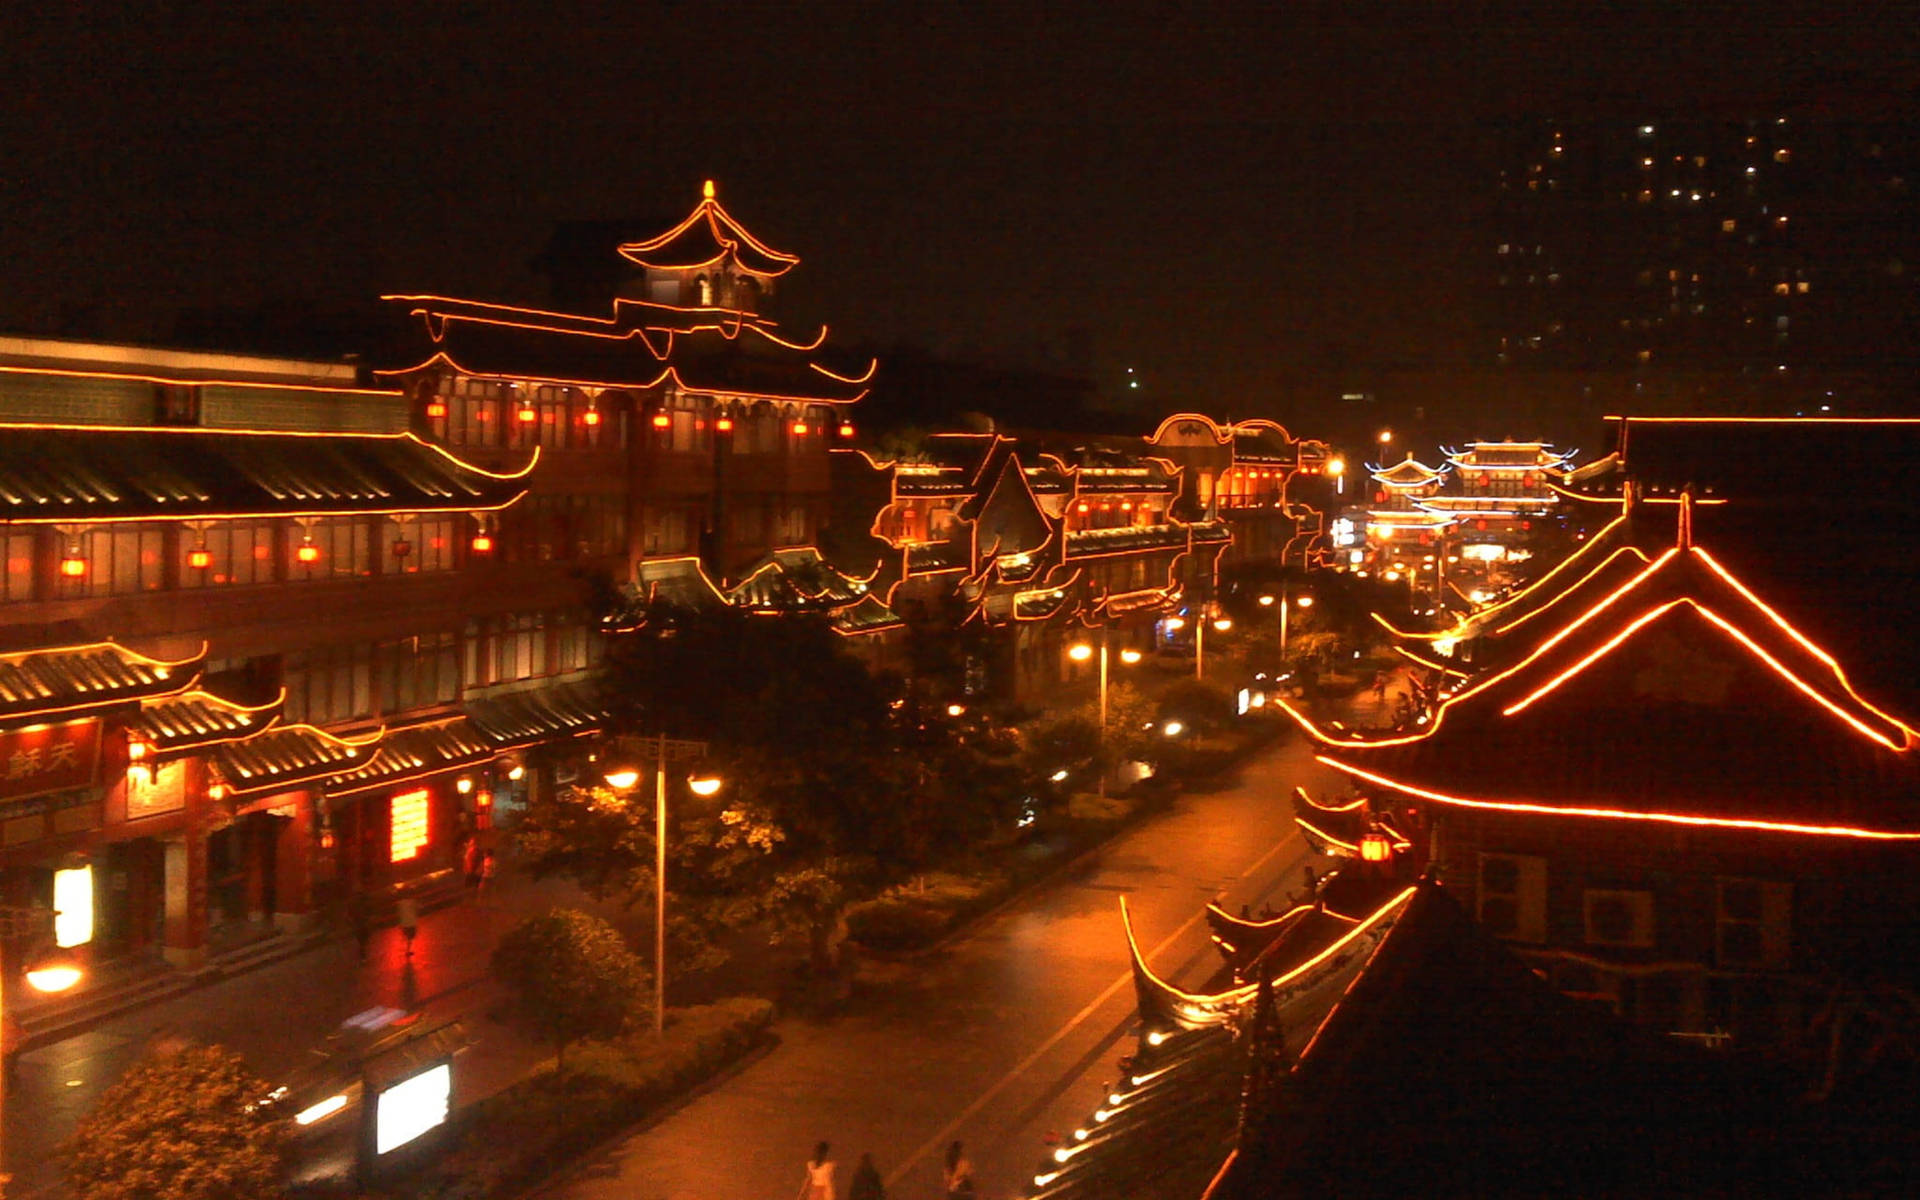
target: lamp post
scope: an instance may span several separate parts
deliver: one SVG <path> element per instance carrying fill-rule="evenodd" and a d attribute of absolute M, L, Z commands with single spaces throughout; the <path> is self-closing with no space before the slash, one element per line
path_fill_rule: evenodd
<path fill-rule="evenodd" d="M 1109 639 L 1108 626 L 1102 625 L 1100 629 L 1100 641 L 1097 649 L 1098 661 L 1098 725 L 1099 745 L 1103 760 L 1108 719 Z M 1075 661 L 1085 661 L 1095 655 L 1095 647 L 1083 642 L 1069 647 L 1068 654 Z M 1128 665 L 1138 662 L 1141 656 L 1138 650 L 1127 648 L 1120 652 L 1121 661 Z M 1103 762 L 1098 770 L 1098 793 L 1103 799 L 1105 795 L 1107 769 Z"/>
<path fill-rule="evenodd" d="M 654 740 L 656 744 L 655 798 L 656 836 L 656 884 L 653 1024 L 655 1034 L 663 1033 L 666 967 L 667 837 L 667 764 L 670 757 L 680 759 L 701 757 L 708 751 L 706 742 L 669 739 L 663 731 Z M 636 769 L 626 768 L 606 773 L 604 777 L 607 783 L 618 791 L 628 791 L 638 783 L 640 774 Z M 722 781 L 710 777 L 689 781 L 695 795 L 710 796 L 719 790 Z"/>
<path fill-rule="evenodd" d="M 0 1178 L 4 1178 L 5 1164 L 5 1037 L 5 990 L 4 943 L 13 939 L 39 935 L 56 913 L 49 909 L 0 906 Z M 71 953 L 56 951 L 52 954 L 32 958 L 24 974 L 29 985 L 39 991 L 51 993 L 65 991 L 79 981 L 84 973 Z"/>
<path fill-rule="evenodd" d="M 1314 602 L 1311 594 L 1304 594 L 1297 598 L 1290 598 L 1289 593 L 1290 585 L 1283 582 L 1282 592 L 1279 598 L 1278 653 L 1280 669 L 1284 669 L 1286 659 L 1289 630 L 1289 610 L 1296 606 L 1302 610 L 1310 608 Z M 1276 598 L 1270 595 L 1263 595 L 1258 599 L 1262 606 L 1270 606 L 1276 602 Z"/>

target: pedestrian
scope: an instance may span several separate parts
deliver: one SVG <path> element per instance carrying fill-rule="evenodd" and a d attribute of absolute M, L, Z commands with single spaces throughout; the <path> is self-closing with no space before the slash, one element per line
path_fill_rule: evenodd
<path fill-rule="evenodd" d="M 476 890 L 476 895 L 483 895 L 491 891 L 490 885 L 495 873 L 496 866 L 494 853 L 490 850 L 484 850 L 481 855 L 479 865 L 479 881 Z"/>
<path fill-rule="evenodd" d="M 828 1141 L 820 1141 L 816 1145 L 811 1159 L 805 1164 L 802 1185 L 796 1200 L 836 1200 L 834 1177 L 835 1163 L 829 1158 L 830 1148 Z"/>
<path fill-rule="evenodd" d="M 976 1192 L 972 1165 L 964 1154 L 962 1141 L 954 1140 L 947 1148 L 943 1178 L 947 1200 L 974 1200 Z"/>
<path fill-rule="evenodd" d="M 480 860 L 480 848 L 471 835 L 465 835 L 461 852 L 464 881 L 467 891 L 477 898 L 481 883 Z"/>
<path fill-rule="evenodd" d="M 346 903 L 347 916 L 358 948 L 359 961 L 364 964 L 367 960 L 373 925 L 370 901 L 364 892 L 356 889 L 349 894 Z"/>
<path fill-rule="evenodd" d="M 417 903 L 413 897 L 403 895 L 397 900 L 395 908 L 396 918 L 405 941 L 405 957 L 410 960 L 413 956 L 414 944 L 417 933 L 418 919 Z"/>
<path fill-rule="evenodd" d="M 851 1179 L 848 1200 L 885 1200 L 885 1190 L 883 1182 L 869 1153 L 863 1153 Z"/>

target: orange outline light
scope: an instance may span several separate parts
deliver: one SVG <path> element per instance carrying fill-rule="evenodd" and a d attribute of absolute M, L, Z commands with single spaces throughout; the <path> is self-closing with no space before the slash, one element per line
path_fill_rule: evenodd
<path fill-rule="evenodd" d="M 1820 826 L 1735 818 L 1721 818 L 1684 814 L 1557 806 L 1541 803 L 1468 799 L 1407 784 L 1345 763 L 1326 755 L 1315 755 L 1317 761 L 1388 789 L 1440 803 L 1485 810 L 1522 812 L 1561 816 L 1578 816 L 1702 827 L 1727 828 L 1883 841 L 1920 841 L 1920 832 L 1906 833 L 1867 830 L 1838 826 Z"/>

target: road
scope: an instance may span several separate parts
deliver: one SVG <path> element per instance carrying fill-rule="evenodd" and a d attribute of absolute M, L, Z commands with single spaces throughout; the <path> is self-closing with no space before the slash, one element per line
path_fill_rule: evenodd
<path fill-rule="evenodd" d="M 1133 1022 L 1133 993 L 1118 900 L 1126 896 L 1141 945 L 1155 971 L 1178 984 L 1197 986 L 1219 965 L 1200 915 L 1207 900 L 1258 907 L 1299 886 L 1305 849 L 1285 798 L 1294 784 L 1331 792 L 1342 781 L 1316 763 L 1303 740 L 1290 736 L 1249 760 L 1235 780 L 1211 792 L 1187 795 L 1060 875 L 1022 895 L 936 954 L 908 965 L 865 966 L 850 1008 L 824 1021 L 783 1020 L 775 1050 L 539 1191 L 541 1200 L 781 1200 L 798 1192 L 803 1163 L 817 1139 L 832 1141 L 842 1190 L 861 1152 L 871 1151 L 894 1198 L 939 1197 L 939 1161 L 949 1140 L 962 1139 L 977 1169 L 982 1200 L 1018 1195 L 1040 1161 L 1048 1131 L 1069 1133 L 1103 1093 Z"/>

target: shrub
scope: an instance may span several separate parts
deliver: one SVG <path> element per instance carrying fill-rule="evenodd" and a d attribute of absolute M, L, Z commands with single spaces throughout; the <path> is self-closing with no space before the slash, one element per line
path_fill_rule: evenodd
<path fill-rule="evenodd" d="M 143 1058 L 102 1094 L 76 1130 L 66 1149 L 68 1185 L 79 1200 L 257 1200 L 281 1194 L 291 1137 L 291 1122 L 264 1099 L 270 1088 L 245 1067 L 237 1055 L 219 1046 L 172 1046 Z"/>
<path fill-rule="evenodd" d="M 905 950 L 929 944 L 943 934 L 952 922 L 952 909 L 902 897 L 885 897 L 852 905 L 846 913 L 848 938 L 870 949 L 888 951 Z"/>
<path fill-rule="evenodd" d="M 762 999 L 741 996 L 706 1006 L 670 1011 L 665 1034 L 637 1033 L 606 1041 L 585 1041 L 576 1047 L 566 1070 L 544 1069 L 467 1110 L 460 1118 L 463 1131 L 459 1144 L 443 1161 L 409 1181 L 395 1193 L 413 1200 L 475 1200 L 521 1193 L 534 1181 L 574 1159 L 600 1141 L 643 1115 L 647 1108 L 712 1075 L 745 1053 L 762 1037 L 773 1016 L 773 1005 Z"/>
<path fill-rule="evenodd" d="M 492 955 L 491 969 L 507 986 L 521 1015 L 557 1048 L 556 1059 L 563 1064 L 566 1046 L 577 1038 L 614 1035 L 624 1026 L 636 997 L 644 991 L 648 977 L 645 968 L 613 927 L 603 920 L 575 910 L 555 908 L 543 915 L 527 918 L 503 937 Z"/>

